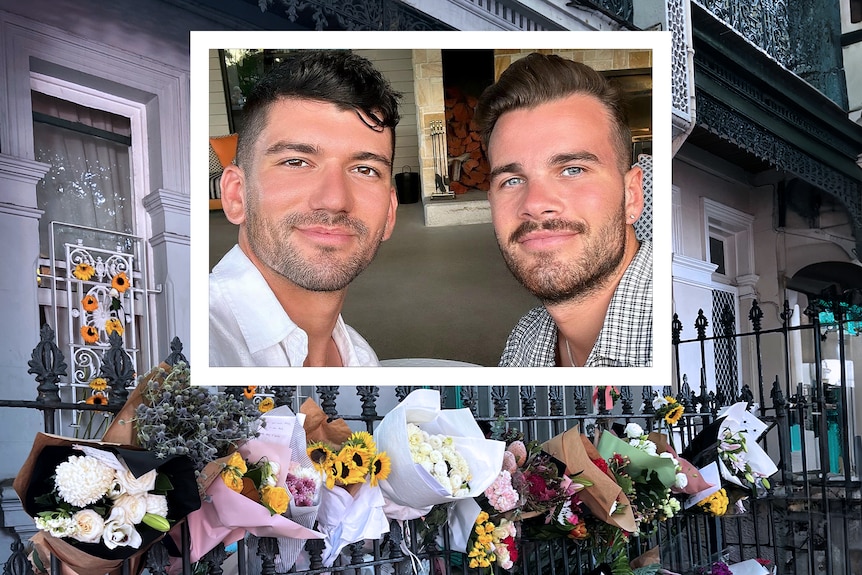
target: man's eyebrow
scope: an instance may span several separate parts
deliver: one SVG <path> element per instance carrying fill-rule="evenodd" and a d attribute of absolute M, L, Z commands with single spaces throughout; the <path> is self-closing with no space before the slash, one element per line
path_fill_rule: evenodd
<path fill-rule="evenodd" d="M 516 173 L 522 171 L 522 165 L 517 162 L 511 163 L 495 167 L 491 170 L 488 178 L 492 180 L 496 177 L 502 174 L 507 173 Z"/>
<path fill-rule="evenodd" d="M 355 161 L 373 161 L 381 163 L 385 165 L 390 169 L 392 168 L 392 161 L 387 157 L 376 153 L 368 151 L 360 152 L 353 155 L 352 158 Z"/>
<path fill-rule="evenodd" d="M 266 155 L 275 155 L 280 154 L 286 151 L 290 151 L 308 154 L 316 154 L 320 153 L 320 148 L 312 144 L 284 141 L 278 141 L 267 147 L 264 153 Z"/>
<path fill-rule="evenodd" d="M 593 153 L 583 151 L 585 152 L 572 152 L 556 154 L 550 158 L 548 164 L 552 166 L 560 165 L 572 162 L 586 162 L 598 164 L 601 163 L 598 157 Z"/>

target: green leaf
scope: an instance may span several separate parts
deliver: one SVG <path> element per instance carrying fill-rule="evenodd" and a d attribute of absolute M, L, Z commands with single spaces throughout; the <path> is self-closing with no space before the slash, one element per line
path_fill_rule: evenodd
<path fill-rule="evenodd" d="M 174 489 L 169 477 L 165 474 L 159 473 L 156 478 L 153 491 L 157 494 L 164 495 L 168 492 Z"/>

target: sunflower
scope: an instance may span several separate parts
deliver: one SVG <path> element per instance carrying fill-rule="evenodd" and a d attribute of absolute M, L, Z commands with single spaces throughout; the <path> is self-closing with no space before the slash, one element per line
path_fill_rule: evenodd
<path fill-rule="evenodd" d="M 87 263 L 82 263 L 77 264 L 73 272 L 74 277 L 82 281 L 87 281 L 91 279 L 95 273 L 94 267 Z"/>
<path fill-rule="evenodd" d="M 116 289 L 120 293 L 124 293 L 129 287 L 130 283 L 127 276 L 125 272 L 120 272 L 113 277 L 112 282 L 112 288 Z"/>
<path fill-rule="evenodd" d="M 250 385 L 243 388 L 243 395 L 246 399 L 251 400 L 255 396 L 257 385 Z"/>
<path fill-rule="evenodd" d="M 391 471 L 391 460 L 385 452 L 375 454 L 370 466 L 370 485 L 373 487 L 377 486 L 378 482 L 387 478 Z"/>
<path fill-rule="evenodd" d="M 360 469 L 367 473 L 374 453 L 367 449 L 357 446 L 345 444 L 343 448 L 338 452 L 337 458 L 352 468 Z"/>
<path fill-rule="evenodd" d="M 106 379 L 101 377 L 93 378 L 89 383 L 89 387 L 97 392 L 101 392 L 107 390 L 108 383 Z"/>
<path fill-rule="evenodd" d="M 314 442 L 307 447 L 307 454 L 318 472 L 324 472 L 328 470 L 330 463 L 335 457 L 334 453 L 322 442 Z"/>
<path fill-rule="evenodd" d="M 86 404 L 91 405 L 96 405 L 100 406 L 107 405 L 109 399 L 103 393 L 99 392 L 94 392 L 91 396 L 86 399 Z"/>
<path fill-rule="evenodd" d="M 665 422 L 669 425 L 674 425 L 679 421 L 682 416 L 684 412 L 684 408 L 681 404 L 677 404 L 676 406 L 672 408 L 665 414 L 664 418 Z"/>
<path fill-rule="evenodd" d="M 117 332 L 118 335 L 122 336 L 124 332 L 124 328 L 122 322 L 117 318 L 112 317 L 107 320 L 105 324 L 105 330 L 108 335 L 112 334 L 113 332 Z"/>
<path fill-rule="evenodd" d="M 350 459 L 345 459 L 340 452 L 331 464 L 330 468 L 327 472 L 327 487 L 331 489 L 334 484 L 347 485 L 363 483 L 368 470 L 367 468 L 356 468 Z"/>
<path fill-rule="evenodd" d="M 86 325 L 86 326 L 81 327 L 80 332 L 83 339 L 86 344 L 93 344 L 97 342 L 99 338 L 99 333 L 97 329 L 93 326 Z"/>
<path fill-rule="evenodd" d="M 352 434 L 344 444 L 347 445 L 364 448 L 373 453 L 376 451 L 376 445 L 372 435 L 365 431 L 360 431 L 352 433 Z"/>
<path fill-rule="evenodd" d="M 262 413 L 266 413 L 270 411 L 275 407 L 274 400 L 272 397 L 265 397 L 258 405 L 258 410 Z"/>
<path fill-rule="evenodd" d="M 83 309 L 87 312 L 92 312 L 99 308 L 99 302 L 97 298 L 91 294 L 87 294 L 81 301 Z"/>

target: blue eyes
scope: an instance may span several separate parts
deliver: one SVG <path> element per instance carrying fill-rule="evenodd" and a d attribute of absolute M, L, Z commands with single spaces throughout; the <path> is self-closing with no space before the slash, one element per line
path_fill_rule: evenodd
<path fill-rule="evenodd" d="M 571 166 L 573 167 L 568 167 L 564 169 L 562 173 L 565 175 L 578 175 L 584 172 L 583 168 L 575 166 Z"/>

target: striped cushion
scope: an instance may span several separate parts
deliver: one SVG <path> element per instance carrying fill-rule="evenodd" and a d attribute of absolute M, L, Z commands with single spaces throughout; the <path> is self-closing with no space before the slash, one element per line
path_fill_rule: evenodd
<path fill-rule="evenodd" d="M 210 176 L 209 183 L 209 197 L 211 200 L 216 199 L 220 199 L 220 182 L 222 174 L 221 172 Z"/>

